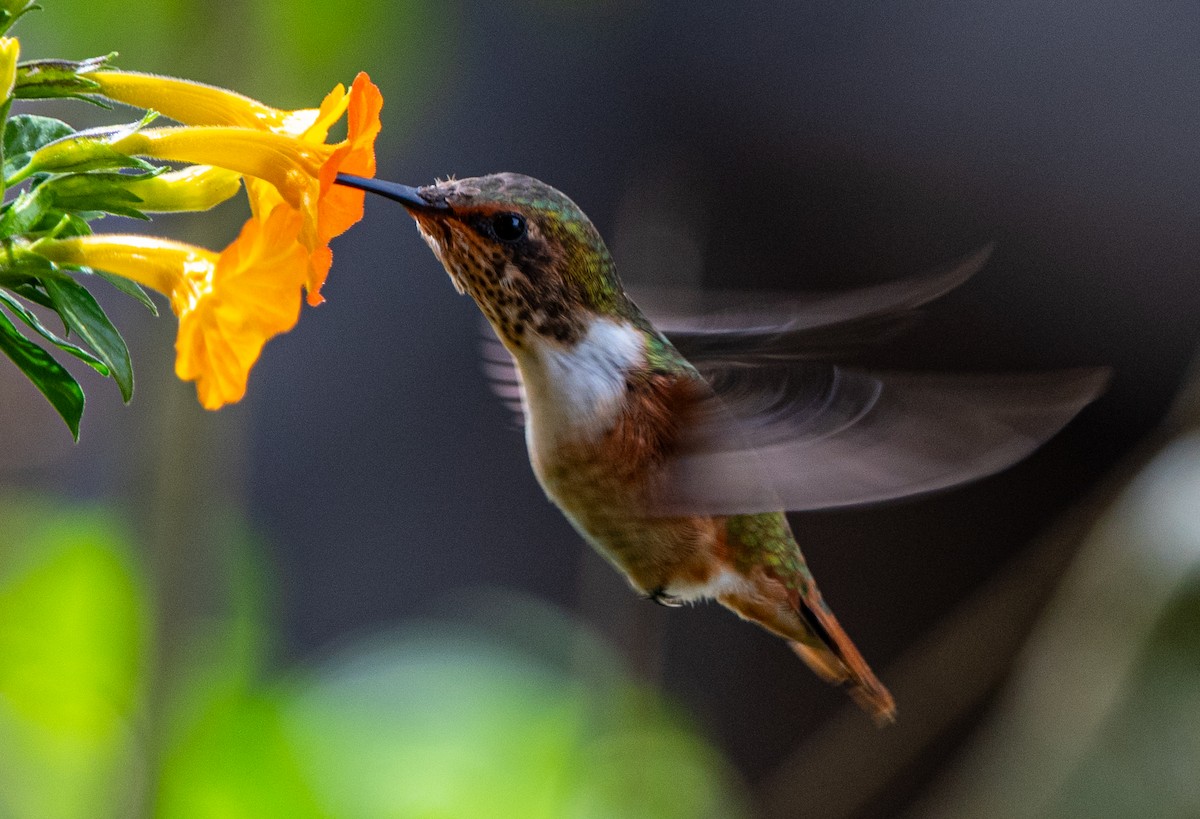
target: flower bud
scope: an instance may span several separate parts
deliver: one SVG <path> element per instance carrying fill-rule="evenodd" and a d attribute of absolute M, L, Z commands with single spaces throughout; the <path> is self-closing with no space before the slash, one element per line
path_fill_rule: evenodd
<path fill-rule="evenodd" d="M 17 64 L 19 57 L 19 42 L 16 38 L 0 37 L 0 105 L 11 98 L 16 78 Z"/>
<path fill-rule="evenodd" d="M 241 176 L 236 172 L 205 165 L 192 165 L 179 170 L 129 182 L 124 188 L 139 199 L 138 209 L 148 213 L 161 212 L 200 211 L 207 210 L 235 195 L 240 189 Z"/>

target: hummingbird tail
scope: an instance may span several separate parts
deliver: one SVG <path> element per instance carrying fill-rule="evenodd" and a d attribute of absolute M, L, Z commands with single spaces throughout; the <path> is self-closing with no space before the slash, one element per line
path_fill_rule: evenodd
<path fill-rule="evenodd" d="M 813 586 L 809 585 L 808 594 L 798 598 L 780 583 L 758 585 L 753 594 L 737 593 L 717 596 L 720 602 L 743 618 L 756 622 L 787 640 L 794 651 L 817 675 L 828 682 L 845 687 L 851 698 L 881 726 L 894 722 L 896 711 L 893 697 L 873 672 Z"/>
<path fill-rule="evenodd" d="M 798 656 L 817 674 L 831 683 L 845 686 L 850 697 L 881 726 L 893 723 L 897 717 L 894 699 L 888 690 L 876 676 L 828 608 L 819 599 L 813 607 L 801 599 L 797 612 L 807 628 L 804 640 L 791 640 L 790 645 Z"/>

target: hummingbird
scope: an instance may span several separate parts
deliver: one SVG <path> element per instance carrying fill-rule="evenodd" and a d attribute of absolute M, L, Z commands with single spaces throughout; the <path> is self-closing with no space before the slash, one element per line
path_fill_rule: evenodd
<path fill-rule="evenodd" d="M 574 527 L 645 598 L 668 607 L 710 599 L 783 638 L 820 677 L 839 685 L 881 725 L 895 720 L 895 700 L 864 659 L 823 598 L 784 512 L 875 503 L 933 491 L 985 476 L 1019 461 L 1060 429 L 1102 390 L 1108 375 L 1099 369 L 978 377 L 878 373 L 839 365 L 829 359 L 841 349 L 896 331 L 924 304 L 963 282 L 983 264 L 988 249 L 931 274 L 833 297 L 778 304 L 772 310 L 748 314 L 729 301 L 700 323 L 672 308 L 668 297 L 657 323 L 626 293 L 602 236 L 581 209 L 563 193 L 527 175 L 502 173 L 417 187 L 341 174 L 336 181 L 401 202 L 458 291 L 472 297 L 504 348 L 511 393 L 522 409 L 529 458 L 537 481 Z"/>

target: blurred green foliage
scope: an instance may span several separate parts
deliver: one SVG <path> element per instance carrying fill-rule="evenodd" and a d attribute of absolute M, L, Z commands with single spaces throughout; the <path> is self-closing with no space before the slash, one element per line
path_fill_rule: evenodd
<path fill-rule="evenodd" d="M 1167 606 L 1138 657 L 1135 670 L 1085 756 L 1065 782 L 1053 810 L 1058 816 L 1200 816 L 1200 565 Z"/>
<path fill-rule="evenodd" d="M 40 53 L 79 59 L 117 50 L 119 66 L 126 69 L 167 73 L 231 87 L 280 108 L 314 107 L 337 81 L 349 82 L 358 70 L 366 70 L 384 88 L 392 116 L 426 96 L 432 75 L 445 82 L 452 61 L 437 56 L 452 53 L 457 12 L 454 5 L 426 0 L 344 0 L 334 3 L 323 0 L 247 0 L 219 3 L 190 0 L 157 0 L 132 4 L 125 0 L 48 0 L 46 11 L 25 16 L 20 25 L 21 39 Z"/>
<path fill-rule="evenodd" d="M 566 817 L 737 817 L 745 811 L 733 796 L 732 777 L 723 759 L 654 694 L 624 678 L 612 653 L 545 611 L 534 611 L 523 622 L 522 649 L 479 626 L 415 626 L 350 649 L 327 662 L 311 676 L 294 681 L 286 701 L 287 722 L 327 815 L 450 817 L 519 816 L 531 819 Z M 579 676 L 560 662 L 528 650 L 540 630 L 557 634 L 610 671 Z M 505 616 L 504 606 L 493 603 L 488 619 Z"/>
<path fill-rule="evenodd" d="M 190 660 L 168 674 L 164 693 L 150 690 L 159 676 L 148 665 L 153 589 L 136 561 L 126 530 L 117 516 L 106 510 L 12 497 L 0 505 L 0 530 L 8 533 L 0 554 L 0 815 L 45 819 L 149 814 L 165 817 L 541 817 L 690 819 L 747 815 L 729 765 L 673 708 L 623 674 L 613 652 L 551 611 L 495 601 L 478 609 L 491 625 L 427 624 L 357 642 L 314 667 L 273 674 L 264 671 L 267 643 L 262 608 L 265 578 L 247 558 L 233 580 L 231 615 L 212 618 L 191 637 Z M 230 536 L 248 551 L 255 543 L 242 531 Z"/>
<path fill-rule="evenodd" d="M 20 500 L 0 505 L 0 530 L 6 534 L 0 546 L 0 815 L 27 817 L 95 817 L 97 802 L 116 807 L 129 797 L 138 766 L 131 724 L 142 690 L 147 634 L 147 591 L 131 559 L 122 525 L 111 515 L 99 510 L 61 508 L 40 501 Z"/>
<path fill-rule="evenodd" d="M 1196 402 L 1186 428 L 1169 422 L 1166 429 L 1174 433 L 1133 476 L 1096 522 L 1031 635 L 1011 681 L 994 712 L 923 807 L 926 816 L 1063 817 L 1200 816 L 1200 594 L 1200 411 Z"/>

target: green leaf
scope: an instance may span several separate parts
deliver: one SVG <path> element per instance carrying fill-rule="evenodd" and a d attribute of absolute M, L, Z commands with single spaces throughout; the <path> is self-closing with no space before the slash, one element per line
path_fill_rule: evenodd
<path fill-rule="evenodd" d="M 89 173 L 75 173 L 56 176 L 42 183 L 37 189 L 47 192 L 56 206 L 65 211 L 93 211 L 146 220 L 150 219 L 136 205 L 143 200 L 126 188 L 129 183 L 152 177 L 158 173 L 143 173 L 93 172 Z"/>
<path fill-rule="evenodd" d="M 51 142 L 76 132 L 69 124 L 53 118 L 27 114 L 13 116 L 6 124 L 3 137 L 4 173 L 6 178 L 26 164 L 34 151 Z"/>
<path fill-rule="evenodd" d="M 53 203 L 52 191 L 43 191 L 40 186 L 31 190 L 23 191 L 12 201 L 5 205 L 0 217 L 0 237 L 5 238 L 25 235 L 41 222 Z"/>
<path fill-rule="evenodd" d="M 133 298 L 149 310 L 152 315 L 158 316 L 158 308 L 143 288 L 134 281 L 100 270 L 92 270 L 91 272 L 107 281 L 119 291 Z"/>
<path fill-rule="evenodd" d="M 79 435 L 79 426 L 84 406 L 84 393 L 73 377 L 44 350 L 20 334 L 7 316 L 0 312 L 0 348 L 25 374 L 43 394 L 64 420 L 76 441 Z"/>
<path fill-rule="evenodd" d="M 40 279 L 36 281 L 28 281 L 8 287 L 27 300 L 52 310 L 55 308 L 53 303 L 40 287 Z"/>
<path fill-rule="evenodd" d="M 78 334 L 83 340 L 109 368 L 125 402 L 130 401 L 133 390 L 133 373 L 128 349 L 123 339 L 89 291 L 71 278 L 45 278 L 42 283 L 67 327 Z"/>
<path fill-rule="evenodd" d="M 0 300 L 8 309 L 28 326 L 44 338 L 59 348 L 83 361 L 106 377 L 110 375 L 111 371 L 103 362 L 88 351 L 60 337 L 45 327 L 37 316 L 9 294 L 0 289 Z"/>
<path fill-rule="evenodd" d="M 11 118 L 5 126 L 3 138 L 4 151 L 7 156 L 12 156 L 18 153 L 31 152 L 51 142 L 74 133 L 75 129 L 67 123 L 54 118 L 29 114 L 21 114 Z"/>
<path fill-rule="evenodd" d="M 56 271 L 52 263 L 48 260 L 35 254 L 23 254 L 19 256 L 7 255 L 4 250 L 0 248 L 0 285 L 16 291 L 21 287 L 29 285 L 42 276 L 55 275 Z M 30 300 L 43 305 L 43 301 L 35 297 Z"/>
<path fill-rule="evenodd" d="M 89 72 L 104 68 L 116 54 L 111 54 L 82 61 L 51 60 L 39 60 L 23 62 L 18 65 L 14 88 L 14 97 L 21 99 L 48 98 L 78 98 L 108 108 L 107 104 L 94 96 L 100 85 L 85 75 Z"/>

